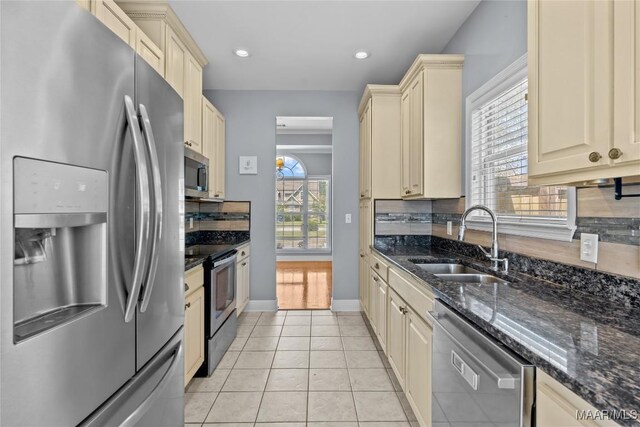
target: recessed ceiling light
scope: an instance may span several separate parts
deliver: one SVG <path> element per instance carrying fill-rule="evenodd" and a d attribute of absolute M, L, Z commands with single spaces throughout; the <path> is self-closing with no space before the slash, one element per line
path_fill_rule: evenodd
<path fill-rule="evenodd" d="M 357 59 L 366 59 L 369 57 L 369 53 L 366 51 L 362 50 L 355 52 L 354 57 Z"/>
<path fill-rule="evenodd" d="M 247 50 L 243 49 L 237 49 L 234 51 L 235 55 L 236 55 L 239 57 L 245 58 L 249 56 L 249 52 Z"/>

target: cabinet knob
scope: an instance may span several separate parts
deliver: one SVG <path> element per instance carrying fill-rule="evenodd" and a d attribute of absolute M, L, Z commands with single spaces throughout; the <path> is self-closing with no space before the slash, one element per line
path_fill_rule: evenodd
<path fill-rule="evenodd" d="M 216 198 L 221 196 L 218 194 L 214 194 L 214 198 L 215 196 Z"/>
<path fill-rule="evenodd" d="M 192 143 L 188 141 L 185 141 L 185 144 L 190 147 L 192 146 Z"/>
<path fill-rule="evenodd" d="M 379 280 L 377 276 L 374 276 L 373 278 L 375 282 L 378 282 Z"/>
<path fill-rule="evenodd" d="M 241 256 L 244 256 L 245 255 L 245 251 L 242 251 L 241 254 Z"/>
<path fill-rule="evenodd" d="M 364 258 L 364 254 L 360 254 L 360 258 Z"/>
<path fill-rule="evenodd" d="M 185 292 L 189 290 L 189 287 L 187 283 L 184 283 L 185 291 Z"/>
<path fill-rule="evenodd" d="M 191 307 L 191 303 L 186 303 L 185 305 L 185 309 L 190 308 Z"/>
<path fill-rule="evenodd" d="M 411 194 L 411 190 L 407 190 L 406 189 L 405 194 Z"/>
<path fill-rule="evenodd" d="M 380 268 L 378 263 L 375 263 L 375 268 L 378 269 Z"/>
<path fill-rule="evenodd" d="M 242 266 L 246 266 L 246 262 L 244 262 L 243 261 Z"/>
<path fill-rule="evenodd" d="M 600 153 L 596 152 L 591 152 L 589 155 L 589 160 L 594 163 L 598 162 L 602 157 Z"/>
<path fill-rule="evenodd" d="M 623 153 L 620 149 L 616 148 L 612 148 L 608 153 L 609 158 L 615 160 L 619 158 L 623 155 Z"/>
<path fill-rule="evenodd" d="M 404 307 L 399 307 L 399 309 L 402 314 L 405 314 L 409 311 Z"/>

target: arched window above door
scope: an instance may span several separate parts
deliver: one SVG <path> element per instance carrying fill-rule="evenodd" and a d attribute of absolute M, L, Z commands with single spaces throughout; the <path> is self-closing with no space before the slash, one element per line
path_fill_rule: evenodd
<path fill-rule="evenodd" d="M 303 163 L 298 159 L 292 156 L 288 155 L 281 156 L 277 156 L 277 160 L 282 160 L 283 164 L 282 169 L 278 168 L 282 173 L 282 177 L 285 179 L 302 179 L 306 178 L 307 174 L 306 169 Z"/>

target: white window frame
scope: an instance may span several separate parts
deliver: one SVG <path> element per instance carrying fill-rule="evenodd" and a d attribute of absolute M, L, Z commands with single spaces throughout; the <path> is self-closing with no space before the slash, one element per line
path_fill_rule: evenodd
<path fill-rule="evenodd" d="M 528 76 L 527 63 L 527 54 L 525 54 L 480 87 L 466 98 L 465 123 L 465 147 L 466 159 L 465 163 L 466 177 L 466 187 L 465 208 L 472 207 L 472 114 L 475 108 L 489 101 Z M 571 242 L 576 229 L 576 194 L 575 187 L 567 187 L 567 219 L 557 220 L 547 218 L 539 219 L 531 217 L 518 219 L 511 217 L 498 215 L 498 229 L 499 233 Z M 467 226 L 471 229 L 486 231 L 491 231 L 492 225 L 489 218 L 472 212 L 467 219 Z"/>

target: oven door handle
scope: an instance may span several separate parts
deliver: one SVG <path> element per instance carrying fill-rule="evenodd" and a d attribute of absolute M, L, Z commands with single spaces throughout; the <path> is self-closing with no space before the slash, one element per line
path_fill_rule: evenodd
<path fill-rule="evenodd" d="M 516 379 L 508 373 L 497 373 L 488 366 L 476 356 L 467 351 L 468 356 L 496 379 L 498 388 L 501 389 L 514 389 L 516 386 Z M 467 348 L 437 319 L 438 314 L 430 311 L 425 312 L 432 323 L 440 328 L 447 336 L 450 339 L 458 346 L 462 349 Z"/>
<path fill-rule="evenodd" d="M 213 268 L 216 269 L 220 268 L 229 264 L 237 262 L 236 261 L 237 255 L 235 254 L 231 256 L 218 261 L 213 262 Z"/>

